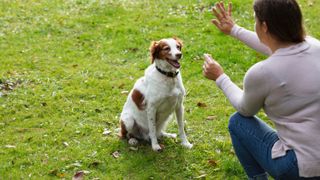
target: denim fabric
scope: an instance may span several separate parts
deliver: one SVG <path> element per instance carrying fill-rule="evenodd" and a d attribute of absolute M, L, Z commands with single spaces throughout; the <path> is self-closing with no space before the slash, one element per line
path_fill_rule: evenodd
<path fill-rule="evenodd" d="M 229 130 L 235 152 L 246 173 L 250 179 L 267 179 L 267 173 L 274 178 L 278 180 L 285 179 L 295 180 L 296 179 L 300 179 L 298 169 L 296 156 L 293 150 L 288 150 L 285 156 L 274 159 L 271 158 L 271 150 L 274 144 L 278 139 L 277 133 L 270 127 L 260 119 L 256 117 L 245 117 L 239 114 L 240 113 L 236 113 L 230 118 L 229 125 Z"/>

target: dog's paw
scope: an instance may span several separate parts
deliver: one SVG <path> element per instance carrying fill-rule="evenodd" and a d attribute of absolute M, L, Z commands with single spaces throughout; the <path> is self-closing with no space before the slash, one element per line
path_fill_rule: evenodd
<path fill-rule="evenodd" d="M 133 146 L 136 146 L 138 144 L 138 140 L 134 138 L 130 138 L 128 141 L 129 144 Z"/>
<path fill-rule="evenodd" d="M 190 143 L 188 142 L 184 142 L 180 144 L 182 144 L 182 146 L 184 146 L 186 148 L 190 149 L 194 146 Z"/>
<path fill-rule="evenodd" d="M 153 151 L 158 152 L 162 151 L 162 149 L 160 145 L 158 144 L 154 144 L 156 145 L 152 145 L 152 147 Z"/>

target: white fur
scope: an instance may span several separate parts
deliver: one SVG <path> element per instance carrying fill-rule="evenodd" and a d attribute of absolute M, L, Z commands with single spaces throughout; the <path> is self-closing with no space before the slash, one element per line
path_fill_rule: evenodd
<path fill-rule="evenodd" d="M 181 73 L 180 73 L 174 78 L 165 76 L 156 69 L 156 65 L 163 70 L 170 72 L 174 72 L 179 71 L 165 60 L 155 59 L 153 64 L 150 65 L 145 71 L 145 75 L 139 79 L 138 79 L 130 93 L 124 106 L 121 115 L 121 119 L 125 126 L 128 133 L 134 133 L 133 127 L 137 125 L 141 128 L 138 139 L 151 140 L 152 150 L 157 151 L 162 150 L 157 139 L 163 136 L 168 137 L 176 137 L 176 135 L 164 132 L 165 128 L 173 113 L 175 112 L 178 126 L 179 128 L 179 135 L 183 143 L 181 143 L 184 147 L 191 148 L 192 146 L 187 139 L 184 129 L 184 112 L 183 101 L 185 93 L 185 89 L 182 82 Z M 139 91 L 145 96 L 144 103 L 146 104 L 146 108 L 140 111 L 131 96 L 134 89 Z M 163 39 L 170 47 L 170 58 L 175 59 L 176 53 L 181 53 L 179 49 L 177 49 L 177 42 L 173 39 Z M 130 139 L 130 143 L 135 144 L 135 140 Z"/>

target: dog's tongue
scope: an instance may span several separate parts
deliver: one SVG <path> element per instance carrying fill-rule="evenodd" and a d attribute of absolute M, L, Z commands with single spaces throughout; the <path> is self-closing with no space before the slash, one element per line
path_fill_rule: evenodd
<path fill-rule="evenodd" d="M 180 69 L 180 63 L 179 62 L 174 60 L 171 60 L 169 61 L 171 65 L 178 69 L 179 67 Z"/>

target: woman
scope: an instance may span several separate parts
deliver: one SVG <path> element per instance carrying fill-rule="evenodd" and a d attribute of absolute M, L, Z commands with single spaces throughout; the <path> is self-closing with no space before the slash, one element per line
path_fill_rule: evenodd
<path fill-rule="evenodd" d="M 254 49 L 269 56 L 267 59 L 252 66 L 247 72 L 244 78 L 244 86 L 243 91 L 231 81 L 218 63 L 209 56 L 205 56 L 205 62 L 203 66 L 203 73 L 205 77 L 215 81 L 237 111 L 229 120 L 229 130 L 235 152 L 249 179 L 267 179 L 267 173 L 276 179 L 320 179 L 320 49 L 320 42 L 314 38 L 305 35 L 302 23 L 302 15 L 299 6 L 295 0 L 255 0 L 254 4 L 255 20 L 255 33 L 240 27 L 233 22 L 231 15 L 231 3 L 226 10 L 222 2 L 216 4 L 213 12 L 216 18 L 211 21 L 219 30 L 238 39 Z M 275 131 L 255 115 L 262 108 L 275 125 Z"/>

